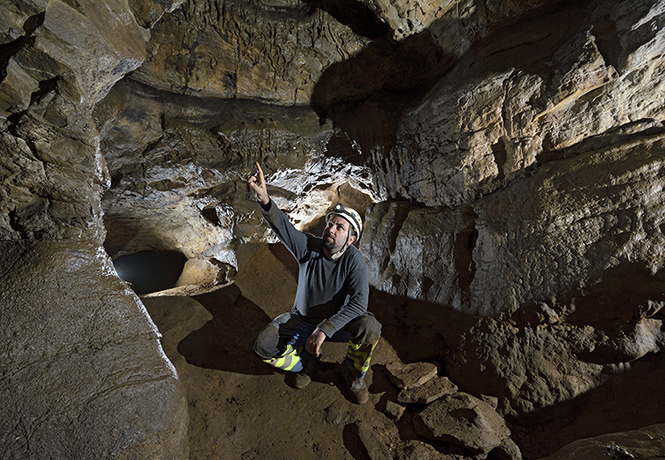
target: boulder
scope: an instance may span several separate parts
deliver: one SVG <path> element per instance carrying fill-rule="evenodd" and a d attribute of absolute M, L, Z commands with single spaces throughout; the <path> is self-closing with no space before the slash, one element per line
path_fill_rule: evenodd
<path fill-rule="evenodd" d="M 95 243 L 43 241 L 19 244 L 4 241 L 0 246 L 0 271 L 3 275 L 2 321 L 0 335 L 5 346 L 0 354 L 0 367 L 3 377 L 0 386 L 0 417 L 3 434 L 0 443 L 0 456 L 7 458 L 106 458 L 116 457 L 186 458 L 188 450 L 188 414 L 184 388 L 180 384 L 174 367 L 166 358 L 159 341 L 160 335 L 140 301 L 116 275 L 109 258 Z"/>
<path fill-rule="evenodd" d="M 404 413 L 406 409 L 406 407 L 393 401 L 387 400 L 386 403 L 385 413 L 392 418 L 396 420 L 400 419 Z"/>
<path fill-rule="evenodd" d="M 462 455 L 450 454 L 445 454 L 440 452 L 430 444 L 423 442 L 414 440 L 405 442 L 405 447 L 397 453 L 396 460 L 464 460 L 468 458 Z"/>
<path fill-rule="evenodd" d="M 607 434 L 590 438 L 580 439 L 566 446 L 554 453 L 541 460 L 560 460 L 577 459 L 594 460 L 646 458 L 653 459 L 663 457 L 665 453 L 665 425 L 660 424 L 648 426 L 637 430 L 625 432 Z"/>
<path fill-rule="evenodd" d="M 435 364 L 431 363 L 416 363 L 404 364 L 396 362 L 395 363 L 391 363 L 386 366 L 390 378 L 397 387 L 401 389 L 410 389 L 424 384 L 436 376 L 438 370 Z"/>
<path fill-rule="evenodd" d="M 457 385 L 451 382 L 449 378 L 444 376 L 436 376 L 423 384 L 415 387 L 402 389 L 399 393 L 397 398 L 400 403 L 405 404 L 415 403 L 416 404 L 428 404 L 436 400 L 445 395 L 456 393 L 458 389 Z"/>
<path fill-rule="evenodd" d="M 479 399 L 464 393 L 457 393 L 446 395 L 432 403 L 415 416 L 415 428 L 419 434 L 431 440 L 448 442 L 459 445 L 474 452 L 486 454 L 499 446 L 510 437 L 510 431 L 504 420 L 490 405 Z M 521 455 L 510 457 L 521 459 Z M 517 448 L 515 455 L 520 452 Z"/>
<path fill-rule="evenodd" d="M 371 425 L 363 422 L 358 422 L 356 425 L 359 437 L 371 460 L 380 460 L 392 457 L 391 453 L 384 440 L 375 430 Z"/>

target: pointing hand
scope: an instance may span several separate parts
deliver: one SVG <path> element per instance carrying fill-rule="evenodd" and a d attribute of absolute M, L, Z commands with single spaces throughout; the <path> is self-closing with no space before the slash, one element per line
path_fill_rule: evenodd
<path fill-rule="evenodd" d="M 264 174 L 258 162 L 256 162 L 257 174 L 251 176 L 247 181 L 247 186 L 248 190 L 252 190 L 255 192 L 257 199 L 261 204 L 266 205 L 269 203 L 270 199 L 267 191 L 267 187 Z"/>

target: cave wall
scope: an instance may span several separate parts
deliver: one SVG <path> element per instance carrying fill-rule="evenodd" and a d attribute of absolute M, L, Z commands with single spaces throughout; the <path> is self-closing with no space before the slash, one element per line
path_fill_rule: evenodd
<path fill-rule="evenodd" d="M 395 145 L 387 156 L 384 180 L 391 196 L 404 198 L 428 207 L 457 208 L 469 205 L 477 238 L 470 249 L 475 271 L 468 287 L 470 294 L 464 309 L 492 316 L 531 302 L 567 296 L 582 284 L 598 284 L 604 272 L 630 259 L 655 274 L 662 268 L 663 260 L 657 256 L 664 240 L 659 227 L 663 214 L 657 199 L 662 184 L 659 179 L 663 107 L 660 99 L 650 95 L 663 93 L 662 57 L 663 37 L 657 19 L 648 20 L 653 2 L 568 7 L 521 25 L 499 30 L 475 46 L 438 84 L 418 107 L 404 114 Z M 386 280 L 379 288 L 443 303 L 458 302 L 464 293 L 438 288 L 436 281 L 427 294 L 416 286 L 419 274 L 413 273 L 413 281 L 401 280 L 398 286 Z M 433 272 L 420 275 L 446 282 Z M 641 196 L 637 203 L 629 196 Z"/>
<path fill-rule="evenodd" d="M 543 0 L 407 2 L 352 2 L 274 0 L 253 4 L 219 0 L 189 1 L 2 1 L 0 108 L 1 131 L 2 335 L 7 346 L 2 352 L 3 452 L 10 456 L 38 456 L 43 449 L 70 457 L 109 456 L 186 457 L 187 410 L 177 376 L 161 350 L 158 333 L 139 299 L 115 275 L 109 258 L 146 249 L 180 251 L 197 266 L 207 262 L 216 274 L 198 289 L 210 290 L 234 281 L 239 244 L 273 241 L 243 183 L 258 160 L 267 172 L 272 196 L 300 228 L 314 230 L 331 203 L 340 200 L 357 208 L 366 216 L 366 232 L 359 246 L 367 258 L 373 292 L 372 310 L 386 326 L 386 335 L 403 359 L 436 361 L 464 391 L 498 397 L 500 412 L 511 415 L 529 414 L 586 394 L 661 348 L 664 290 L 663 121 L 663 1 L 560 1 Z M 155 422 L 153 408 L 165 415 Z M 397 331 L 414 331 L 404 339 Z"/>
<path fill-rule="evenodd" d="M 0 231 L 2 292 L 0 334 L 2 339 L 0 392 L 1 456 L 5 458 L 184 458 L 187 454 L 187 405 L 175 369 L 162 351 L 158 331 L 137 296 L 117 276 L 103 245 L 105 238 L 101 197 L 110 184 L 108 170 L 99 148 L 99 135 L 92 117 L 93 107 L 124 74 L 141 66 L 150 32 L 138 25 L 126 1 L 48 1 L 2 2 L 1 28 L 2 79 L 0 83 L 1 169 Z M 164 2 L 152 9 L 164 13 Z"/>
<path fill-rule="evenodd" d="M 354 22 L 328 3 L 309 10 L 299 2 L 277 2 L 256 6 L 210 2 L 187 4 L 156 26 L 145 64 L 116 87 L 97 109 L 103 148 L 115 185 L 104 198 L 111 255 L 151 247 L 183 250 L 188 257 L 236 266 L 236 245 L 251 241 L 274 241 L 261 225 L 242 183 L 257 159 L 265 166 L 278 203 L 302 229 L 313 228 L 331 202 L 341 199 L 357 206 L 366 216 L 366 233 L 360 245 L 367 257 L 372 286 L 378 291 L 413 301 L 409 308 L 427 310 L 399 318 L 405 323 L 439 310 L 421 341 L 435 341 L 444 336 L 451 355 L 442 357 L 439 346 L 417 359 L 441 360 L 458 381 L 474 391 L 501 396 L 504 411 L 523 413 L 580 395 L 604 383 L 608 369 L 659 350 L 663 339 L 656 305 L 663 303 L 662 206 L 658 198 L 662 187 L 663 105 L 655 95 L 663 93 L 661 15 L 658 2 L 545 2 L 425 4 L 429 17 L 411 30 L 403 24 L 415 24 L 408 8 L 393 22 L 390 5 L 367 4 L 368 10 L 384 21 L 381 29 L 366 11 Z M 456 313 L 482 318 L 483 338 L 463 334 L 445 318 Z M 502 360 L 516 334 L 535 338 L 518 338 L 509 365 Z M 387 309 L 376 313 L 393 322 L 395 315 Z M 535 367 L 524 355 L 540 355 Z M 551 353 L 561 355 L 560 363 L 550 364 Z"/>
<path fill-rule="evenodd" d="M 608 370 L 661 350 L 663 340 L 662 317 L 657 314 L 664 300 L 662 207 L 663 111 L 662 98 L 652 96 L 663 94 L 663 21 L 658 2 L 588 2 L 561 6 L 529 21 L 496 29 L 475 44 L 429 92 L 417 106 L 405 112 L 380 174 L 390 196 L 399 200 L 379 204 L 368 213 L 366 240 L 372 284 L 382 291 L 434 303 L 485 318 L 479 335 L 469 334 L 454 345 L 461 353 L 447 360 L 448 369 L 471 390 L 505 396 L 505 411 L 528 412 L 576 397 L 606 382 Z M 441 326 L 440 333 L 452 335 L 454 326 Z"/>

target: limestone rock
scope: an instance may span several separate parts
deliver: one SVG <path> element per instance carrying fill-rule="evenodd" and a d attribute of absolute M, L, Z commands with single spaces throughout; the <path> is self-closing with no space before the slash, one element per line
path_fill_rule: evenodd
<path fill-rule="evenodd" d="M 239 242 L 274 240 L 264 222 L 253 196 L 246 191 L 245 181 L 254 170 L 253 161 L 259 159 L 267 177 L 271 196 L 299 228 L 307 229 L 316 225 L 332 204 L 340 200 L 361 210 L 379 199 L 365 179 L 368 169 L 343 163 L 340 159 L 318 156 L 308 157 L 308 152 L 320 151 L 331 135 L 330 126 L 320 126 L 313 110 L 305 108 L 277 108 L 246 101 L 219 101 L 227 110 L 221 118 L 216 106 L 203 99 L 161 94 L 138 84 L 124 82 L 112 91 L 97 107 L 95 116 L 105 121 L 100 124 L 102 150 L 107 159 L 113 186 L 104 196 L 103 206 L 108 234 L 105 246 L 113 256 L 136 252 L 149 248 L 180 251 L 191 259 L 208 259 L 237 269 L 235 252 Z M 191 117 L 183 122 L 180 111 L 185 107 Z"/>
<path fill-rule="evenodd" d="M 5 132 L 1 133 L 0 155 L 3 168 L 7 172 L 0 188 L 3 198 L 0 204 L 2 226 L 0 230 L 3 240 L 36 239 L 68 239 L 81 237 L 82 232 L 90 232 L 88 237 L 103 241 L 101 204 L 99 200 L 107 179 L 104 160 L 88 144 L 88 136 L 82 137 L 76 122 L 61 131 L 50 125 L 44 118 L 27 114 L 17 118 L 13 128 L 15 135 Z"/>
<path fill-rule="evenodd" d="M 386 366 L 389 373 L 389 377 L 398 388 L 403 389 L 410 389 L 424 384 L 436 376 L 438 370 L 435 364 L 431 363 L 416 363 L 404 364 L 396 362 L 389 364 Z"/>
<path fill-rule="evenodd" d="M 299 2 L 285 2 L 281 4 L 249 3 L 230 0 L 207 0 L 199 2 L 187 2 L 182 9 L 166 17 L 154 28 L 147 61 L 131 78 L 161 89 L 181 93 L 195 92 L 204 96 L 270 101 L 282 106 L 299 105 L 308 103 L 315 84 L 323 69 L 350 56 L 361 49 L 367 41 L 323 11 L 317 10 L 310 14 L 306 4 Z"/>
<path fill-rule="evenodd" d="M 629 432 L 614 433 L 575 441 L 542 460 L 558 460 L 579 459 L 592 460 L 646 458 L 658 458 L 665 455 L 665 424 L 653 425 Z"/>
<path fill-rule="evenodd" d="M 16 64 L 11 67 L 13 75 L 20 75 L 19 66 L 30 78 L 26 80 L 38 83 L 39 87 L 35 86 L 35 94 L 57 88 L 60 93 L 89 108 L 106 94 L 111 87 L 126 73 L 138 68 L 145 57 L 145 45 L 149 37 L 146 31 L 137 24 L 126 3 L 118 0 L 107 0 L 101 8 L 99 2 L 85 0 L 78 2 L 74 6 L 61 2 L 28 2 L 22 13 L 15 12 L 17 17 L 32 13 L 23 26 L 23 36 L 15 41 L 16 46 L 8 48 L 16 53 L 7 58 Z M 0 106 L 0 110 L 4 112 L 9 109 L 19 111 L 29 106 L 31 94 L 10 85 L 17 80 L 12 78 L 6 83 L 0 81 L 0 93 L 6 94 L 3 99 L 14 101 L 10 106 Z M 9 31 L 10 36 L 17 33 Z"/>
<path fill-rule="evenodd" d="M 613 348 L 624 352 L 622 361 L 629 361 L 638 359 L 650 353 L 656 353 L 660 351 L 663 343 L 665 343 L 665 335 L 661 332 L 663 320 L 648 319 L 644 319 L 637 322 L 633 331 L 628 335 L 623 336 L 617 339 L 616 344 Z"/>
<path fill-rule="evenodd" d="M 451 379 L 473 394 L 492 394 L 498 396 L 501 413 L 530 412 L 537 408 L 550 406 L 558 401 L 567 400 L 587 392 L 605 382 L 604 365 L 583 359 L 596 345 L 597 333 L 592 327 L 574 327 L 570 325 L 549 329 L 534 329 L 510 330 L 495 321 L 485 321 L 478 324 L 459 344 L 457 360 L 447 363 L 446 370 Z"/>
<path fill-rule="evenodd" d="M 5 44 L 18 39 L 26 33 L 26 29 L 32 30 L 30 18 L 34 18 L 42 12 L 49 0 L 27 0 L 18 4 L 13 2 L 3 6 L 3 15 L 0 19 L 0 43 Z"/>
<path fill-rule="evenodd" d="M 418 107 L 404 115 L 396 143 L 389 156 L 384 181 L 390 194 L 429 205 L 425 210 L 390 210 L 400 219 L 386 219 L 383 206 L 368 218 L 372 235 L 390 236 L 388 240 L 371 239 L 370 282 L 391 293 L 452 305 L 459 309 L 492 316 L 549 298 L 551 291 L 573 293 L 580 278 L 597 284 L 603 271 L 592 272 L 584 267 L 616 267 L 622 260 L 623 248 L 641 232 L 628 232 L 618 220 L 606 221 L 606 212 L 626 218 L 620 222 L 639 221 L 647 236 L 643 246 L 661 246 L 660 232 L 650 224 L 662 209 L 649 199 L 640 204 L 639 217 L 621 205 L 629 195 L 651 196 L 651 186 L 662 181 L 648 171 L 659 168 L 662 145 L 662 105 L 638 100 L 657 82 L 645 76 L 658 71 L 660 34 L 645 31 L 629 38 L 631 44 L 618 59 L 602 53 L 606 32 L 596 22 L 596 37 L 585 32 L 592 24 L 578 23 L 579 11 L 565 9 L 542 21 L 561 21 L 556 36 L 542 37 L 545 27 L 536 20 L 526 29 L 502 31 L 502 39 L 510 37 L 510 50 L 502 51 L 499 37 L 472 53 L 441 81 Z M 633 4 L 624 1 L 616 12 L 608 13 L 602 5 L 589 12 L 591 19 L 616 21 L 621 30 L 632 27 L 618 16 Z M 639 262 L 655 272 L 662 266 L 662 259 L 644 255 Z M 553 61 L 547 70 L 521 61 L 525 58 Z M 565 121 L 576 116 L 597 118 L 596 123 L 569 123 Z M 583 94 L 597 94 L 604 104 L 590 106 Z M 507 261 L 508 267 L 495 277 L 486 278 L 500 262 Z M 642 143 L 634 138 L 644 135 L 647 156 L 635 155 Z M 427 238 L 427 232 L 438 228 L 445 239 Z M 510 246 L 513 233 L 525 244 L 518 249 Z M 610 164 L 621 168 L 636 181 L 617 171 L 607 175 Z M 514 47 L 516 39 L 528 41 L 527 51 Z M 610 116 L 612 112 L 627 114 L 641 122 Z M 632 64 L 641 68 L 632 70 L 644 78 L 628 79 Z M 478 68 L 476 59 L 481 55 L 491 56 Z M 615 242 L 602 237 L 609 232 L 618 235 Z M 577 217 L 564 209 L 585 209 Z M 625 18 L 640 23 L 638 12 Z M 509 262 L 515 253 L 520 255 L 514 266 Z M 431 254 L 444 254 L 436 264 Z M 648 14 L 647 4 L 642 4 L 639 12 Z M 551 220 L 567 214 L 567 222 Z M 504 282 L 512 288 L 496 291 Z M 510 66 L 511 58 L 520 62 L 519 66 Z M 537 263 L 539 270 L 524 269 Z M 633 191 L 614 187 L 620 183 Z M 412 227 L 412 218 L 423 224 Z M 470 108 L 476 100 L 483 107 Z M 544 74 L 552 85 L 544 86 Z M 503 308 L 491 307 L 496 300 Z M 609 266 L 598 259 L 612 260 Z M 519 285 L 532 286 L 525 291 Z M 558 172 L 565 168 L 565 178 Z"/>
<path fill-rule="evenodd" d="M 115 274 L 108 256 L 94 243 L 42 241 L 20 244 L 5 242 L 1 245 L 0 270 L 3 274 L 3 321 L 0 327 L 0 335 L 5 346 L 0 354 L 0 368 L 4 377 L 0 386 L 2 437 L 0 451 L 2 458 L 51 457 L 67 458 L 132 456 L 163 458 L 184 458 L 188 452 L 186 399 L 172 365 L 166 358 L 159 343 L 159 334 L 141 303 Z"/>
<path fill-rule="evenodd" d="M 654 172 L 660 170 L 665 144 L 662 134 L 652 136 L 551 163 L 526 177 L 476 203 L 465 213 L 458 209 L 414 210 L 411 205 L 380 205 L 369 213 L 365 245 L 370 255 L 369 272 L 372 284 L 391 293 L 450 305 L 462 311 L 494 317 L 547 300 L 548 308 L 556 307 L 554 319 L 542 319 L 552 327 L 540 338 L 529 328 L 525 338 L 511 337 L 508 351 L 544 341 L 546 335 L 559 337 L 545 346 L 592 352 L 596 338 L 606 334 L 608 350 L 598 347 L 594 354 L 603 355 L 590 363 L 565 352 L 573 360 L 563 359 L 566 384 L 552 391 L 546 400 L 589 390 L 587 383 L 599 384 L 602 380 L 598 363 L 625 361 L 657 346 L 660 334 L 641 323 L 634 336 L 630 330 L 630 318 L 641 313 L 650 300 L 660 299 L 663 291 L 662 258 L 658 249 L 664 242 L 657 222 L 662 211 L 660 202 L 651 200 L 653 187 L 660 189 L 662 179 Z M 513 358 L 506 363 L 503 351 L 492 358 L 502 375 L 512 375 L 509 395 L 524 384 L 561 382 L 560 377 L 544 379 L 535 375 L 535 380 L 513 379 L 516 374 L 505 369 L 523 361 Z M 538 352 L 524 354 L 525 362 L 536 360 L 559 374 L 549 363 L 558 355 Z M 483 356 L 507 335 L 484 335 L 488 342 L 472 352 L 476 356 Z M 617 331 L 608 319 L 620 315 L 624 318 L 626 331 Z M 626 348 L 622 335 L 641 338 L 639 347 Z M 572 314 L 584 326 L 556 327 Z M 551 300 L 564 291 L 574 300 L 563 306 Z M 444 237 L 430 237 L 438 227 Z M 478 378 L 464 379 L 475 386 Z M 546 393 L 534 392 L 540 400 Z M 494 391 L 484 387 L 479 393 Z M 634 203 L 630 197 L 643 197 Z M 564 345 L 570 339 L 578 344 Z M 534 196 L 539 205 L 532 207 Z"/>
<path fill-rule="evenodd" d="M 434 208 L 416 208 L 403 202 L 382 202 L 371 208 L 366 219 L 365 237 L 361 242 L 361 249 L 369 256 L 368 267 L 370 283 L 380 289 L 392 294 L 402 295 L 442 304 L 451 304 L 456 307 L 461 306 L 463 296 L 460 287 L 472 282 L 475 273 L 472 256 L 477 234 L 475 226 L 476 217 L 472 209 L 445 210 Z"/>
<path fill-rule="evenodd" d="M 0 217 L 3 335 L 0 390 L 2 457 L 111 457 L 186 458 L 188 418 L 179 381 L 159 345 L 158 334 L 138 299 L 115 275 L 101 245 L 113 256 L 147 248 L 177 249 L 202 265 L 177 293 L 196 293 L 237 269 L 239 246 L 273 240 L 243 183 L 257 159 L 266 167 L 272 195 L 299 228 L 315 231 L 329 204 L 341 200 L 366 213 L 367 232 L 361 241 L 375 295 L 387 302 L 374 304 L 397 356 L 445 361 L 446 373 L 465 390 L 492 395 L 489 406 L 469 398 L 461 409 L 441 409 L 449 394 L 430 403 L 420 416 L 422 434 L 448 442 L 453 436 L 434 433 L 442 420 L 459 431 L 449 454 L 354 421 L 359 415 L 338 402 L 328 424 L 354 426 L 364 454 L 410 458 L 461 458 L 469 447 L 481 456 L 519 458 L 519 449 L 505 433 L 492 408 L 519 418 L 531 412 L 554 418 L 559 402 L 604 406 L 608 394 L 598 390 L 636 375 L 654 375 L 665 338 L 662 328 L 665 285 L 662 188 L 664 151 L 663 0 L 565 2 L 541 0 L 301 2 L 296 0 L 238 1 L 124 0 L 4 1 L 0 23 Z M 627 433 L 586 443 L 609 456 L 659 455 L 657 431 Z M 232 412 L 196 422 L 196 439 L 236 439 Z M 638 423 L 631 404 L 651 423 L 661 421 L 658 404 L 632 403 L 626 391 L 616 410 L 629 425 Z M 564 418 L 557 440 L 578 436 L 583 426 L 599 427 L 600 409 Z M 254 376 L 230 377 L 229 400 L 243 387 L 247 401 L 271 402 L 272 393 L 259 394 L 244 385 Z M 229 307 L 246 314 L 249 301 L 224 296 L 204 298 L 209 308 Z M 197 365 L 228 369 L 228 357 L 187 350 Z M 461 440 L 469 410 L 492 428 Z M 234 328 L 218 318 L 200 338 L 233 337 Z M 221 350 L 238 358 L 228 374 L 246 372 L 247 356 L 220 339 Z M 264 293 L 251 293 L 271 310 L 284 309 Z M 253 308 L 255 324 L 266 322 L 264 310 Z M 263 456 L 254 446 L 236 456 Z M 520 437 L 527 447 L 533 430 L 530 426 Z M 194 325 L 207 317 L 197 308 Z M 424 333 L 404 338 L 393 331 Z M 413 351 L 413 342 L 429 345 Z M 240 337 L 247 350 L 252 339 Z"/>
<path fill-rule="evenodd" d="M 367 423 L 359 422 L 357 425 L 358 434 L 371 460 L 380 460 L 392 457 L 390 451 L 381 438 L 375 431 L 373 427 Z"/>
<path fill-rule="evenodd" d="M 450 442 L 457 444 L 477 453 L 488 453 L 501 444 L 504 440 L 509 439 L 510 432 L 503 418 L 486 403 L 470 395 L 462 393 L 447 395 L 429 405 L 415 417 L 416 425 L 419 434 L 429 439 Z"/>
<path fill-rule="evenodd" d="M 441 453 L 433 446 L 424 442 L 418 441 L 408 441 L 403 448 L 398 454 L 396 458 L 398 460 L 465 460 L 466 457 L 462 455 L 446 454 Z"/>
<path fill-rule="evenodd" d="M 162 18 L 165 13 L 170 13 L 183 4 L 185 0 L 128 0 L 129 6 L 137 22 L 145 29 L 151 29 L 154 24 Z"/>
<path fill-rule="evenodd" d="M 479 399 L 489 404 L 494 410 L 498 410 L 499 406 L 499 398 L 495 396 L 485 395 L 482 394 L 477 396 Z"/>
<path fill-rule="evenodd" d="M 0 184 L 0 222 L 3 323 L 0 332 L 4 345 L 0 358 L 0 368 L 3 375 L 0 391 L 2 431 L 0 454 L 3 458 L 97 458 L 122 457 L 181 458 L 188 456 L 187 408 L 183 389 L 159 342 L 159 334 L 139 300 L 117 277 L 102 246 L 105 236 L 102 220 L 101 195 L 110 184 L 106 163 L 99 150 L 99 137 L 90 111 L 115 83 L 143 62 L 149 33 L 137 24 L 125 1 L 28 1 L 3 3 L 0 29 L 3 36 L 2 78 L 0 82 L 0 168 L 3 172 Z"/>
<path fill-rule="evenodd" d="M 632 8 L 632 2 L 624 2 L 610 13 L 602 5 L 587 12 L 564 8 L 557 14 L 545 16 L 523 27 L 505 29 L 459 62 L 437 85 L 420 105 L 406 114 L 397 134 L 397 142 L 391 153 L 385 181 L 392 194 L 410 198 L 428 205 L 455 206 L 472 201 L 505 185 L 532 165 L 574 153 L 570 148 L 588 138 L 610 134 L 629 127 L 641 131 L 647 130 L 651 121 L 640 127 L 627 118 L 612 118 L 610 112 L 639 114 L 636 119 L 657 120 L 661 118 L 663 108 L 648 101 L 639 102 L 641 87 L 650 88 L 655 82 L 645 75 L 658 71 L 659 54 L 656 50 L 663 39 L 654 31 L 634 35 L 620 58 L 604 48 L 607 30 L 599 25 L 609 20 L 623 30 L 632 27 L 622 19 L 622 11 Z M 596 90 L 606 103 L 590 107 L 584 96 Z M 587 119 L 594 117 L 597 121 L 592 124 L 569 124 L 564 121 L 578 115 Z M 639 66 L 642 78 L 635 80 L 620 76 L 631 72 L 631 65 Z M 649 5 L 640 4 L 642 14 L 647 14 Z M 541 68 L 536 63 L 546 61 L 552 64 Z M 629 17 L 639 23 L 640 15 L 634 14 Z M 431 169 L 442 173 L 426 176 Z M 589 22 L 579 21 L 586 14 Z M 557 29 L 555 35 L 545 31 Z M 481 107 L 472 106 L 482 100 Z"/>
<path fill-rule="evenodd" d="M 472 35 L 472 31 L 481 29 L 495 23 L 523 14 L 531 9 L 545 6 L 557 1 L 543 0 L 498 2 L 478 4 L 470 1 L 459 0 L 437 1 L 420 1 L 416 0 L 400 2 L 392 2 L 385 0 L 362 0 L 367 6 L 383 21 L 392 29 L 394 39 L 402 39 L 431 29 L 441 22 L 445 22 L 448 27 L 468 27 L 467 34 Z"/>
<path fill-rule="evenodd" d="M 398 395 L 398 401 L 403 404 L 408 404 L 412 403 L 421 404 L 428 404 L 436 400 L 445 395 L 457 392 L 458 387 L 450 381 L 448 377 L 442 377 L 436 376 L 423 384 L 412 388 L 404 388 Z"/>
<path fill-rule="evenodd" d="M 389 400 L 386 403 L 385 413 L 395 420 L 400 420 L 406 409 L 406 407 Z"/>

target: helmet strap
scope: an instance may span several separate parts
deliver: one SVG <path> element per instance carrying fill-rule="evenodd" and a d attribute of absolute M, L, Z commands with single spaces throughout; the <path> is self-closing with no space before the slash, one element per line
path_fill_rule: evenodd
<path fill-rule="evenodd" d="M 339 257 L 345 252 L 349 245 L 349 240 L 351 235 L 350 231 L 347 235 L 347 236 L 346 240 L 342 248 L 334 253 L 331 253 L 331 258 L 335 259 Z"/>

